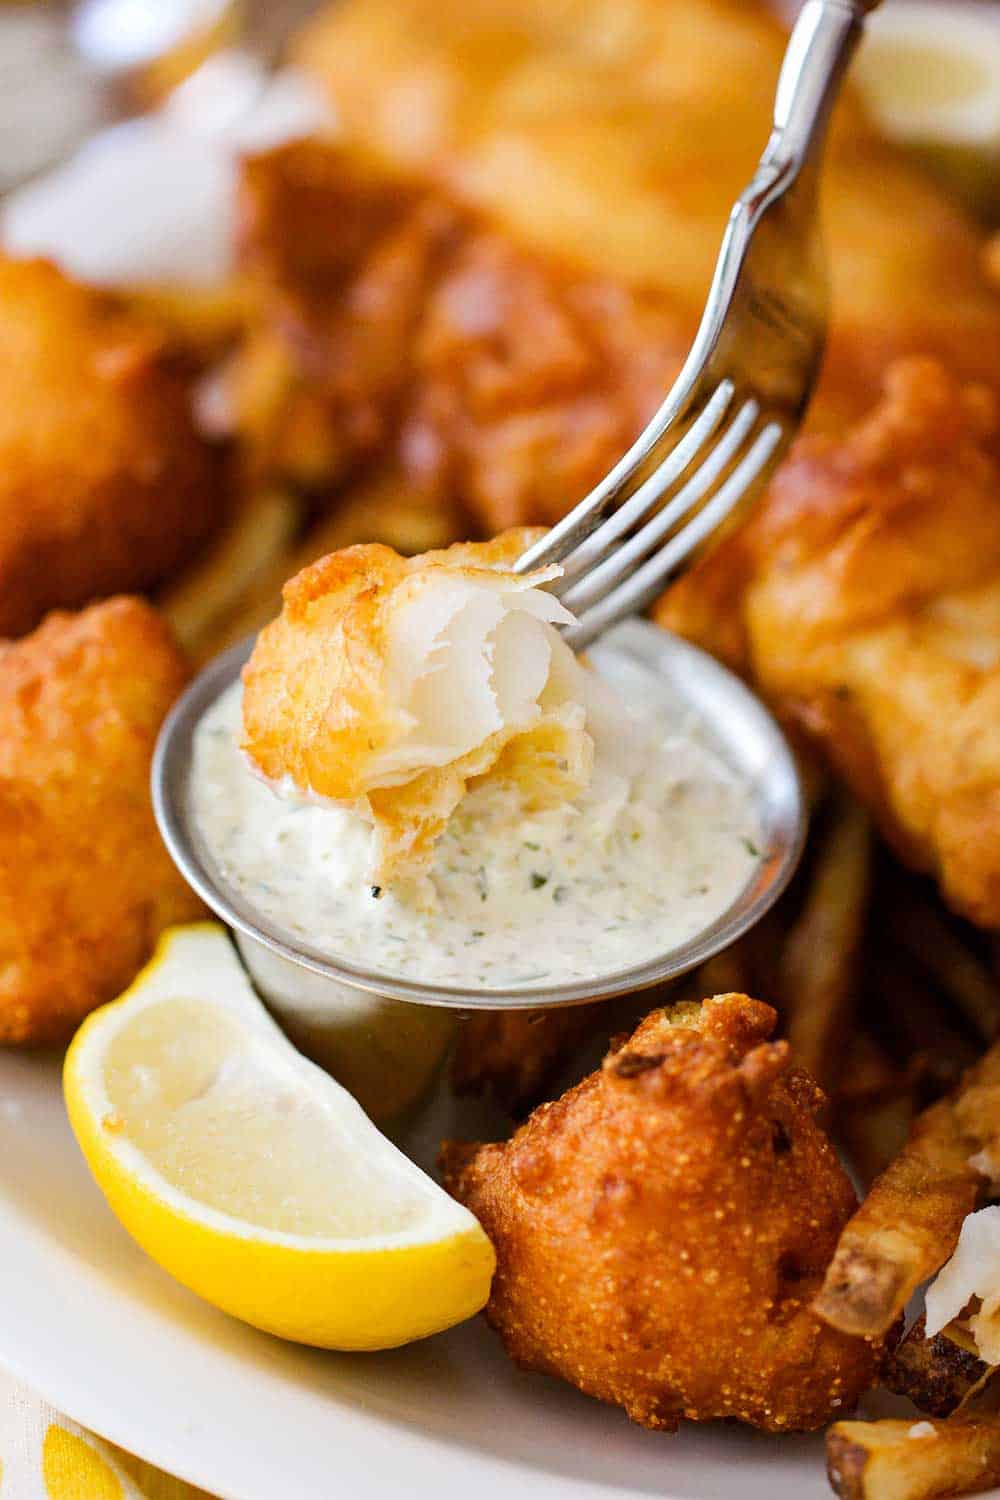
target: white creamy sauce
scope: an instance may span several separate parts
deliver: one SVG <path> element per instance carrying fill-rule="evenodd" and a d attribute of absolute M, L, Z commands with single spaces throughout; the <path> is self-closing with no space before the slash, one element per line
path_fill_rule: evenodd
<path fill-rule="evenodd" d="M 422 982 L 507 990 L 521 985 L 564 982 L 632 967 L 690 939 L 723 912 L 744 888 L 759 860 L 759 835 L 747 788 L 732 776 L 689 725 L 637 706 L 624 704 L 589 672 L 588 726 L 596 745 L 594 780 L 582 797 L 541 812 L 525 813 L 516 790 L 488 778 L 468 793 L 436 848 L 432 871 L 433 905 L 426 909 L 386 890 L 377 899 L 364 878 L 371 856 L 372 829 L 356 812 L 299 796 L 288 783 L 275 789 L 255 774 L 241 749 L 241 684 L 235 684 L 207 710 L 196 730 L 191 795 L 196 826 L 224 881 L 273 924 L 328 955 Z"/>

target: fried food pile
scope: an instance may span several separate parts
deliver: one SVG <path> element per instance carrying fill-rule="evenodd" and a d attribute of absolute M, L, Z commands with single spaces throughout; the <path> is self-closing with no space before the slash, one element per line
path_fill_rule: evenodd
<path fill-rule="evenodd" d="M 482 1222 L 497 1249 L 498 1267 L 486 1315 L 520 1366 L 562 1376 L 589 1394 L 623 1406 L 631 1418 L 649 1427 L 673 1429 L 682 1418 L 736 1417 L 771 1432 L 815 1428 L 853 1403 L 874 1377 L 880 1344 L 836 1332 L 810 1310 L 838 1236 L 857 1200 L 816 1115 L 823 1095 L 791 1059 L 787 1043 L 768 1041 L 777 1017 L 771 1007 L 735 994 L 652 1014 L 606 1058 L 602 1068 L 556 1102 L 542 1105 L 507 1143 L 446 1146 L 444 1163 L 447 1186 Z"/>
<path fill-rule="evenodd" d="M 489 1316 L 519 1364 L 561 1376 L 651 1427 L 730 1415 L 776 1433 L 844 1416 L 876 1377 L 912 1398 L 928 1422 L 836 1422 L 828 1437 L 829 1479 L 842 1497 L 919 1500 L 1000 1480 L 1000 1425 L 985 1399 L 1000 1377 L 975 1344 L 973 1303 L 929 1341 L 919 1320 L 880 1372 L 907 1297 L 953 1253 L 964 1217 L 1000 1183 L 1000 1073 L 993 1041 L 1000 1027 L 1000 698 L 1000 245 L 870 126 L 849 91 L 838 108 L 823 184 L 834 309 L 827 358 L 806 427 L 748 525 L 674 588 L 656 615 L 746 673 L 801 743 L 818 810 L 802 875 L 763 925 L 700 970 L 685 994 L 735 992 L 649 1016 L 584 1083 L 534 1113 L 505 1144 L 447 1147 L 451 1190 L 480 1216 L 499 1254 Z M 556 520 L 604 474 L 657 406 L 689 348 L 728 211 L 766 140 L 784 33 L 761 0 L 560 0 L 341 0 L 321 11 L 293 46 L 298 63 L 333 94 L 343 138 L 291 144 L 243 163 L 238 278 L 207 293 L 116 297 L 79 287 L 48 265 L 0 260 L 0 632 L 15 636 L 119 589 L 162 589 L 166 615 L 201 659 L 274 616 L 291 575 L 282 620 L 263 635 L 248 682 L 248 745 L 266 771 L 333 794 L 383 799 L 390 855 L 433 835 L 435 800 L 370 780 L 369 748 L 355 736 L 355 780 L 330 780 L 351 734 L 323 718 L 331 639 L 359 651 L 336 659 L 361 722 L 378 722 L 378 753 L 405 746 L 380 697 L 388 656 L 371 632 L 374 604 L 410 575 L 395 553 L 362 547 L 345 576 L 312 562 L 357 542 L 418 554 L 467 536 Z M 158 843 L 146 785 L 153 738 L 188 669 L 160 618 L 142 601 L 113 599 L 0 645 L 0 1042 L 61 1041 L 84 1013 L 128 984 L 162 926 L 200 910 Z M 605 1009 L 479 1016 L 453 1058 L 452 1084 L 519 1113 L 545 1093 L 569 1056 L 615 1024 Z M 858 1209 L 826 1125 L 870 1193 Z M 775 1012 L 737 990 L 775 999 L 787 1041 L 770 1041 Z M 281 712 L 260 711 L 258 685 Z"/>
<path fill-rule="evenodd" d="M 202 905 L 175 869 L 156 831 L 149 793 L 150 761 L 160 723 L 187 679 L 187 666 L 153 608 L 136 598 L 114 598 L 77 614 L 54 613 L 32 634 L 20 641 L 0 642 L 0 1043 L 64 1042 L 89 1010 L 119 994 L 151 953 L 156 938 L 165 926 L 198 917 Z"/>
<path fill-rule="evenodd" d="M 587 787 L 593 760 L 593 742 L 586 726 L 582 668 L 553 625 L 573 619 L 556 598 L 540 588 L 559 568 L 516 574 L 512 566 L 538 534 L 516 529 L 485 543 L 463 543 L 408 559 L 379 544 L 349 548 L 322 558 L 285 584 L 283 613 L 261 632 L 243 672 L 243 746 L 258 769 L 275 783 L 288 776 L 299 791 L 360 809 L 375 826 L 375 863 L 369 878 L 379 886 L 418 873 L 430 864 L 434 847 L 471 781 L 490 775 L 516 784 L 528 805 L 541 807 L 571 798 Z"/>
<path fill-rule="evenodd" d="M 579 270 L 525 248 L 478 213 L 427 183 L 404 179 L 359 149 L 306 141 L 246 163 L 241 187 L 243 260 L 260 298 L 261 320 L 226 378 L 235 429 L 258 474 L 325 494 L 376 458 L 431 508 L 457 501 L 472 521 L 487 533 L 529 521 L 550 523 L 601 478 L 657 406 L 686 353 L 689 320 L 665 303 L 591 269 Z"/>
<path fill-rule="evenodd" d="M 619 10 L 612 23 L 604 0 L 569 0 L 541 7 L 529 0 L 488 0 L 471 8 L 460 0 L 348 0 L 324 8 L 294 48 L 296 60 L 329 88 L 345 131 L 392 171 L 426 183 L 485 217 L 513 245 L 631 293 L 648 294 L 691 329 L 699 318 L 729 208 L 752 174 L 767 136 L 786 31 L 763 0 L 638 0 Z M 888 360 L 906 353 L 938 354 L 960 375 L 999 383 L 996 352 L 1000 338 L 1000 301 L 987 287 L 982 260 L 985 235 L 942 190 L 875 133 L 849 91 L 840 105 L 824 170 L 825 226 L 831 268 L 833 321 L 825 377 L 811 420 L 828 427 L 872 402 Z"/>
<path fill-rule="evenodd" d="M 224 511 L 224 475 L 220 457 L 196 431 L 192 409 L 194 372 L 161 326 L 126 308 L 118 298 L 81 287 L 44 262 L 20 262 L 0 257 L 0 582 L 0 635 L 18 635 L 34 627 L 50 607 L 74 607 L 119 590 L 150 589 L 187 561 L 221 521 Z"/>
<path fill-rule="evenodd" d="M 556 520 L 610 468 L 671 384 L 696 325 L 723 224 L 766 136 L 785 33 L 764 4 L 719 0 L 643 0 L 609 28 L 604 5 L 587 0 L 542 10 L 521 0 L 494 0 L 471 11 L 456 0 L 350 0 L 323 10 L 296 43 L 295 59 L 334 95 L 347 138 L 341 144 L 299 143 L 247 163 L 242 184 L 242 264 L 257 297 L 258 322 L 225 375 L 231 423 L 256 475 L 324 498 L 377 481 L 432 513 L 484 529 Z M 732 548 L 673 595 L 658 617 L 752 673 L 788 720 L 806 726 L 911 866 L 935 873 L 955 908 L 985 926 L 1000 921 L 991 812 L 979 820 L 971 809 L 991 792 L 991 750 L 968 716 L 986 715 L 994 602 L 990 581 L 990 468 L 1000 442 L 987 408 L 1000 394 L 1000 303 L 983 230 L 914 164 L 880 139 L 849 92 L 839 106 L 823 186 L 833 287 L 830 344 L 806 428 L 772 488 L 757 550 Z M 819 556 L 847 527 L 852 504 L 884 518 L 863 547 L 879 578 L 880 624 L 922 616 L 906 645 L 907 668 L 882 700 L 874 684 L 902 666 L 902 642 L 860 659 L 875 626 L 856 601 L 868 577 L 836 583 Z M 774 542 L 804 589 L 823 572 L 832 644 L 820 667 L 813 643 L 800 646 L 801 595 L 781 586 L 766 550 Z M 926 487 L 925 528 L 909 551 L 886 544 L 890 508 L 896 520 Z M 916 551 L 925 543 L 939 557 L 936 578 L 914 576 Z M 964 489 L 963 517 L 940 501 L 956 479 Z M 979 519 L 963 542 L 948 538 L 975 508 Z M 850 536 L 857 552 L 868 524 L 859 519 Z M 937 361 L 935 379 L 910 361 Z"/>
<path fill-rule="evenodd" d="M 875 814 L 884 833 L 906 863 L 935 875 L 953 907 L 987 928 L 1000 925 L 1000 475 L 997 399 L 985 386 L 960 382 L 937 361 L 913 359 L 889 367 L 882 399 L 869 415 L 841 435 L 800 439 L 742 536 L 723 547 L 662 602 L 656 617 L 707 643 L 750 673 L 785 721 L 806 734 Z"/>
<path fill-rule="evenodd" d="M 484 530 L 554 521 L 604 475 L 655 409 L 688 351 L 731 202 L 748 180 L 767 132 L 785 33 L 763 4 L 716 0 L 644 0 L 608 28 L 606 7 L 592 0 L 542 10 L 518 0 L 467 8 L 454 0 L 351 0 L 323 10 L 296 45 L 296 60 L 330 90 L 348 136 L 344 144 L 299 143 L 246 163 L 241 196 L 242 265 L 256 293 L 259 319 L 226 378 L 230 419 L 258 473 L 326 496 L 376 460 L 430 507 L 455 505 Z M 874 134 L 850 97 L 841 106 L 824 185 L 834 287 L 830 349 L 809 423 L 835 432 L 875 400 L 886 363 L 908 353 L 938 353 L 958 375 L 999 385 L 1000 299 L 986 284 L 982 234 L 944 194 Z"/>

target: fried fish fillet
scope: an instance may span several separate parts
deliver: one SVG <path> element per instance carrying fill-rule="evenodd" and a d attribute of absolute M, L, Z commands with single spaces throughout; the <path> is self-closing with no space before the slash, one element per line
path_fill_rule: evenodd
<path fill-rule="evenodd" d="M 799 440 L 747 530 L 688 577 L 658 608 L 658 617 L 746 667 L 785 720 L 807 734 L 872 809 L 904 862 L 935 875 L 953 908 L 986 927 L 1000 925 L 1000 469 L 996 454 L 997 402 L 986 386 L 960 383 L 933 360 L 908 360 L 891 367 L 881 403 L 841 439 L 821 435 Z"/>
<path fill-rule="evenodd" d="M 748 181 L 767 137 L 786 32 L 762 0 L 562 0 L 546 6 L 527 0 L 344 0 L 321 11 L 298 42 L 297 61 L 330 88 L 346 132 L 397 171 L 432 184 L 484 218 L 516 246 L 617 288 L 654 297 L 692 328 L 699 317 L 730 205 Z M 831 266 L 833 321 L 825 379 L 812 419 L 827 426 L 872 400 L 888 359 L 911 352 L 940 354 L 961 374 L 1000 383 L 1000 299 L 987 287 L 982 260 L 984 235 L 948 196 L 877 135 L 848 91 L 840 105 L 824 172 L 825 225 Z"/>
<path fill-rule="evenodd" d="M 0 634 L 14 636 L 31 629 L 50 608 L 76 606 L 118 590 L 150 588 L 187 559 L 221 519 L 223 487 L 220 459 L 196 432 L 191 409 L 192 375 L 156 324 L 119 304 L 115 298 L 74 284 L 50 264 L 0 259 Z"/>
<path fill-rule="evenodd" d="M 486 1315 L 521 1366 L 564 1377 L 587 1393 L 624 1407 L 632 1419 L 652 1428 L 675 1428 L 682 1416 L 698 1420 L 731 1416 L 770 1431 L 813 1428 L 850 1406 L 873 1379 L 880 1346 L 834 1331 L 809 1309 L 842 1228 L 856 1206 L 853 1190 L 815 1117 L 823 1095 L 805 1073 L 790 1064 L 787 1043 L 767 1041 L 776 1019 L 772 1008 L 738 994 L 652 1013 L 597 1071 L 556 1102 L 542 1105 L 507 1143 L 475 1146 L 450 1143 L 443 1152 L 447 1186 L 481 1220 L 497 1251 L 497 1270 Z"/>
<path fill-rule="evenodd" d="M 149 794 L 150 761 L 159 724 L 186 681 L 187 666 L 154 609 L 137 599 L 115 598 L 76 614 L 55 613 L 24 640 L 0 643 L 0 1043 L 64 1041 L 87 1012 L 122 991 L 149 955 L 162 928 L 200 915 L 202 906 L 174 868 L 156 830 Z"/>
<path fill-rule="evenodd" d="M 766 136 L 785 33 L 759 0 L 641 0 L 610 10 L 605 0 L 561 0 L 557 6 L 498 0 L 471 7 L 454 0 L 350 0 L 325 9 L 298 40 L 297 60 L 334 93 L 347 145 L 298 144 L 250 162 L 245 171 L 242 209 L 244 269 L 258 296 L 259 318 L 228 382 L 234 424 L 259 473 L 327 497 L 377 455 L 431 509 L 459 505 L 484 530 L 554 521 L 606 473 L 663 398 L 690 345 L 730 204 L 749 177 Z M 962 375 L 1000 384 L 1000 299 L 984 273 L 982 232 L 921 172 L 878 138 L 851 97 L 843 100 L 824 182 L 835 310 L 824 377 L 809 421 L 833 431 L 874 400 L 886 362 L 907 353 L 937 353 Z"/>
<path fill-rule="evenodd" d="M 531 518 L 550 523 L 604 474 L 658 405 L 686 350 L 689 321 L 664 302 L 590 272 L 578 273 L 523 248 L 446 193 L 396 175 L 357 151 L 313 142 L 293 145 L 245 164 L 242 191 L 243 258 L 261 307 L 256 330 L 233 363 L 226 381 L 236 431 L 254 473 L 325 495 L 374 459 L 396 466 L 400 485 L 438 511 L 459 506 L 487 533 Z"/>

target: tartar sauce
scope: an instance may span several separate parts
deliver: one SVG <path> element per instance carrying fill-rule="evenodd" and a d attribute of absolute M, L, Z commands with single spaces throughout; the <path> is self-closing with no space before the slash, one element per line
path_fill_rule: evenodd
<path fill-rule="evenodd" d="M 592 785 L 577 799 L 540 812 L 525 812 L 516 789 L 487 778 L 467 794 L 436 847 L 429 907 L 366 883 L 373 830 L 356 812 L 299 796 L 290 784 L 274 788 L 256 774 L 240 748 L 242 687 L 237 682 L 208 708 L 196 730 L 191 794 L 195 823 L 223 881 L 276 927 L 326 954 L 420 982 L 500 990 L 609 974 L 653 958 L 692 937 L 724 912 L 745 886 L 759 859 L 759 835 L 747 788 L 722 765 L 690 724 L 680 723 L 657 708 L 622 703 L 589 674 L 588 727 L 596 743 Z"/>

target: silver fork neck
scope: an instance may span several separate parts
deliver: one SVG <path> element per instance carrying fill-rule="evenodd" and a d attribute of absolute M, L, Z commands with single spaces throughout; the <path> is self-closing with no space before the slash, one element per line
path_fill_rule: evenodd
<path fill-rule="evenodd" d="M 805 0 L 789 39 L 776 90 L 772 133 L 761 159 L 761 169 L 780 163 L 798 173 L 821 149 L 833 103 L 862 31 L 863 15 L 873 7 L 856 0 Z"/>

